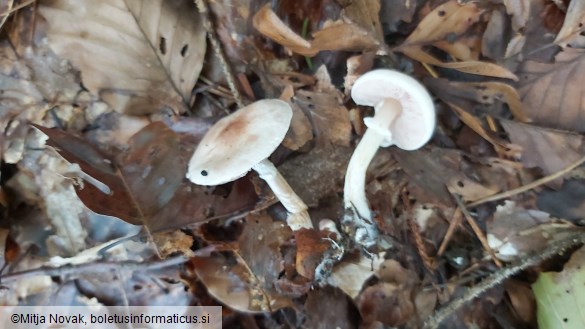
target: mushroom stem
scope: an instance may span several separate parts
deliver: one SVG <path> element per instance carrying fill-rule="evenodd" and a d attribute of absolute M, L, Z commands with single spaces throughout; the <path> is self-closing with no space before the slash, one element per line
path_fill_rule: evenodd
<path fill-rule="evenodd" d="M 307 211 L 308 208 L 306 204 L 300 199 L 274 165 L 267 158 L 251 168 L 259 174 L 259 177 L 265 181 L 272 190 L 274 194 L 279 200 L 289 213 L 286 221 L 293 231 L 296 231 L 302 228 L 312 229 L 313 227 L 310 217 Z"/>
<path fill-rule="evenodd" d="M 366 173 L 369 165 L 380 146 L 383 145 L 387 146 L 391 145 L 391 135 L 388 128 L 400 113 L 402 109 L 400 103 L 393 99 L 388 99 L 380 101 L 375 107 L 376 111 L 374 117 L 364 119 L 368 128 L 354 151 L 348 165 L 345 178 L 344 189 L 344 202 L 345 208 L 351 210 L 352 215 L 350 219 L 356 230 L 360 228 L 365 229 L 365 232 L 356 232 L 356 240 L 363 244 L 373 243 L 373 240 L 377 234 L 377 230 L 372 218 L 372 214 L 367 199 L 365 191 Z M 344 219 L 345 225 L 350 224 Z M 364 239 L 368 241 L 360 241 Z"/>

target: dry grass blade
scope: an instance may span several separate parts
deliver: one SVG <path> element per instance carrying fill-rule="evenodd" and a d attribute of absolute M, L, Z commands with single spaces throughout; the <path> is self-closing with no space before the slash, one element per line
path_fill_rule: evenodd
<path fill-rule="evenodd" d="M 469 212 L 458 195 L 453 194 L 453 198 L 454 198 L 457 204 L 458 208 L 466 219 L 468 223 L 477 237 L 480 241 L 485 251 L 487 251 L 494 262 L 500 269 L 503 265 L 499 259 L 496 256 L 494 252 L 490 246 L 485 235 L 481 230 L 474 219 Z"/>
<path fill-rule="evenodd" d="M 474 207 L 488 202 L 495 201 L 507 198 L 530 190 L 542 185 L 553 181 L 569 173 L 576 168 L 585 163 L 585 156 L 569 166 L 562 170 L 558 172 L 551 175 L 547 176 L 525 185 L 515 189 L 496 194 L 470 203 L 465 206 L 469 207 Z"/>

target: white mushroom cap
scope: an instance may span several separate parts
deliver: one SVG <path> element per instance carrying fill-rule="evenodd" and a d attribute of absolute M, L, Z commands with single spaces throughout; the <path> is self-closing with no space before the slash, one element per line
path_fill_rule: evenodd
<path fill-rule="evenodd" d="M 187 178 L 197 185 L 218 185 L 232 181 L 243 176 L 256 165 L 270 156 L 283 140 L 289 128 L 292 117 L 292 109 L 286 102 L 279 100 L 260 100 L 245 107 L 222 119 L 212 126 L 200 143 L 193 155 L 188 166 Z"/>
<path fill-rule="evenodd" d="M 390 125 L 388 137 L 392 139 L 386 138 L 381 146 L 385 147 L 393 145 L 405 150 L 414 150 L 421 147 L 430 140 L 434 131 L 435 123 L 435 116 L 434 103 L 426 88 L 413 78 L 405 74 L 395 71 L 384 69 L 378 69 L 367 73 L 358 78 L 353 86 L 351 93 L 352 98 L 357 105 L 374 106 L 376 111 L 380 110 L 377 104 L 388 99 L 394 99 L 401 104 L 402 110 Z M 369 128 L 373 121 L 368 118 L 364 121 Z"/>

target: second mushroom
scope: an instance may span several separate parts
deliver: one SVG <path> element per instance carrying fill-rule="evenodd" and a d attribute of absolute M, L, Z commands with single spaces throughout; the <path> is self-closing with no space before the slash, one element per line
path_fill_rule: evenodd
<path fill-rule="evenodd" d="M 428 142 L 432 136 L 435 125 L 435 115 L 434 104 L 431 97 L 427 91 L 419 82 L 407 75 L 399 72 L 385 69 L 380 69 L 366 73 L 357 79 L 351 91 L 352 98 L 356 104 L 374 107 L 375 115 L 364 119 L 364 123 L 368 128 L 352 155 L 346 172 L 344 188 L 344 204 L 346 211 L 342 223 L 345 231 L 349 231 L 356 242 L 366 247 L 370 247 L 375 244 L 378 233 L 365 193 L 366 172 L 369 165 L 379 147 L 387 147 L 393 145 L 405 150 L 416 150 Z"/>

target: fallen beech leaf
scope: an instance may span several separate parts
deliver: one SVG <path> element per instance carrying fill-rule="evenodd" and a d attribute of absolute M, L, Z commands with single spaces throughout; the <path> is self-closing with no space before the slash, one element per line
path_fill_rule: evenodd
<path fill-rule="evenodd" d="M 515 152 L 516 150 L 513 144 L 509 143 L 498 136 L 488 128 L 484 122 L 474 114 L 474 108 L 478 105 L 473 100 L 479 97 L 483 102 L 483 96 L 471 84 L 472 88 L 460 88 L 464 85 L 448 81 L 444 79 L 428 79 L 426 82 L 427 87 L 442 100 L 449 105 L 461 120 L 476 133 L 496 147 L 496 150 L 502 149 L 506 152 Z"/>
<path fill-rule="evenodd" d="M 415 45 L 428 44 L 437 41 L 446 39 L 449 36 L 457 36 L 467 31 L 469 27 L 478 21 L 483 10 L 478 8 L 476 4 L 472 2 L 468 2 L 464 4 L 460 4 L 456 1 L 449 1 L 436 7 L 433 11 L 426 15 L 423 19 L 400 47 L 403 48 Z"/>
<path fill-rule="evenodd" d="M 348 6 L 343 8 L 343 14 L 353 22 L 363 28 L 371 34 L 374 40 L 383 40 L 383 35 L 382 26 L 380 22 L 380 11 L 381 7 L 380 0 L 352 0 Z"/>
<path fill-rule="evenodd" d="M 325 258 L 326 257 L 329 259 L 327 252 L 334 248 L 330 239 L 327 239 L 327 233 L 310 229 L 304 229 L 295 232 L 295 239 L 297 243 L 296 266 L 297 272 L 306 278 L 312 281 L 315 279 L 315 271 Z M 317 277 L 321 275 L 321 273 L 317 273 Z"/>
<path fill-rule="evenodd" d="M 554 64 L 539 63 L 534 61 L 525 61 L 521 66 L 519 75 L 521 79 L 519 83 L 519 90 L 525 110 L 528 116 L 532 118 L 536 124 L 552 128 L 578 132 L 585 132 L 585 118 L 582 114 L 585 110 L 585 104 L 582 100 L 582 96 L 585 92 L 585 85 L 583 78 L 585 71 L 585 52 L 580 49 L 567 48 L 556 56 Z"/>
<path fill-rule="evenodd" d="M 247 217 L 248 221 L 240 238 L 237 243 L 224 246 L 224 254 L 215 253 L 207 257 L 193 257 L 189 262 L 189 269 L 200 278 L 210 294 L 229 307 L 241 312 L 250 312 L 254 313 L 271 312 L 287 306 L 292 306 L 292 300 L 277 293 L 274 284 L 280 273 L 284 269 L 280 247 L 292 235 L 290 230 L 283 222 L 273 222 L 269 216 L 263 215 L 251 215 Z"/>
<path fill-rule="evenodd" d="M 522 0 L 518 1 L 512 0 L 504 0 L 504 5 L 506 9 L 507 14 L 512 16 L 511 23 L 512 21 L 512 27 L 514 31 L 518 31 L 526 26 L 528 19 L 529 21 L 531 11 L 532 3 L 530 0 Z"/>
<path fill-rule="evenodd" d="M 565 265 L 561 272 L 544 272 L 540 274 L 538 280 L 532 285 L 532 289 L 536 298 L 537 304 L 537 313 L 538 327 L 543 329 L 554 328 L 563 328 L 572 329 L 583 328 L 585 325 L 585 319 L 582 312 L 585 307 L 585 291 L 583 283 L 585 279 L 585 268 L 583 264 L 585 260 L 585 248 L 583 247 L 574 252 L 570 259 Z"/>
<path fill-rule="evenodd" d="M 179 149 L 178 137 L 161 122 L 155 122 L 144 128 L 131 138 L 128 151 L 122 155 L 119 165 L 84 140 L 59 130 L 33 125 L 50 137 L 46 144 L 56 148 L 60 155 L 70 162 L 79 164 L 82 171 L 97 182 L 76 187 L 76 193 L 85 205 L 92 210 L 98 213 L 116 217 L 135 225 L 148 224 L 148 220 L 171 199 L 183 178 L 184 166 L 181 162 L 177 161 Z"/>
<path fill-rule="evenodd" d="M 364 283 L 377 272 L 384 260 L 385 253 L 384 252 L 372 256 L 373 259 L 360 255 L 353 259 L 348 259 L 346 258 L 335 266 L 331 275 L 327 281 L 330 285 L 339 288 L 351 298 L 355 299 L 359 294 L 362 289 Z"/>
<path fill-rule="evenodd" d="M 379 48 L 381 44 L 378 34 L 379 27 L 374 30 L 368 28 L 376 22 L 365 18 L 374 7 L 367 8 L 365 12 L 358 12 L 363 9 L 353 7 L 351 14 L 359 16 L 358 19 L 368 21 L 367 27 L 360 26 L 359 23 L 351 21 L 351 18 L 332 21 L 327 21 L 322 29 L 313 33 L 313 40 L 309 41 L 303 38 L 284 23 L 272 10 L 269 3 L 264 6 L 254 15 L 253 20 L 254 27 L 265 36 L 296 53 L 310 57 L 315 56 L 318 52 L 328 50 L 332 51 L 336 50 L 357 51 L 370 50 Z"/>
<path fill-rule="evenodd" d="M 185 111 L 191 96 L 191 91 L 202 67 L 206 45 L 205 32 L 198 18 L 194 3 L 187 1 L 149 1 L 131 0 L 83 1 L 60 0 L 40 2 L 39 11 L 45 18 L 48 24 L 47 36 L 50 47 L 60 56 L 69 60 L 81 71 L 83 83 L 92 93 L 102 96 L 113 107 L 119 111 L 136 114 L 152 113 L 167 105 L 179 112 Z"/>
<path fill-rule="evenodd" d="M 299 90 L 293 100 L 308 116 L 313 125 L 315 133 L 315 138 L 318 144 L 322 146 L 331 144 L 345 147 L 349 146 L 351 134 L 351 124 L 349 118 L 349 113 L 345 107 L 340 104 L 336 95 L 329 92 L 323 93 Z"/>
<path fill-rule="evenodd" d="M 294 151 L 296 151 L 308 142 L 313 139 L 313 134 L 311 124 L 309 120 L 303 111 L 297 105 L 292 102 L 292 97 L 294 97 L 294 90 L 291 85 L 287 85 L 279 98 L 289 103 L 293 111 L 293 115 L 290 127 L 282 143 L 282 145 Z"/>
<path fill-rule="evenodd" d="M 585 152 L 585 147 L 583 137 L 578 134 L 557 130 L 550 129 L 529 125 L 507 120 L 500 120 L 500 122 L 509 135 L 512 142 L 522 147 L 522 162 L 526 168 L 537 167 L 542 169 L 544 175 L 549 175 L 564 169 L 582 157 Z"/>
<path fill-rule="evenodd" d="M 253 17 L 253 25 L 259 32 L 285 47 L 296 53 L 307 56 L 314 56 L 318 51 L 317 49 L 313 49 L 310 42 L 306 40 L 289 28 L 274 12 L 271 8 L 271 5 L 268 3 L 261 8 Z"/>
<path fill-rule="evenodd" d="M 446 68 L 454 69 L 464 73 L 509 79 L 517 81 L 518 77 L 507 69 L 499 65 L 487 62 L 478 61 L 474 61 L 452 62 L 448 63 L 442 62 L 422 49 L 420 46 L 413 46 L 398 50 L 407 56 L 420 62 Z"/>
<path fill-rule="evenodd" d="M 360 294 L 357 304 L 361 315 L 365 323 L 373 323 L 377 321 L 389 326 L 399 326 L 404 324 L 412 318 L 415 314 L 415 306 L 411 297 L 412 292 L 408 289 L 392 283 L 381 282 L 369 287 L 368 287 Z"/>
<path fill-rule="evenodd" d="M 474 177 L 472 166 L 464 166 L 468 169 L 463 172 L 463 168 L 465 162 L 462 158 L 463 154 L 459 151 L 443 149 L 432 147 L 427 147 L 416 152 L 409 152 L 396 149 L 392 152 L 402 168 L 412 180 L 416 184 L 427 192 L 432 194 L 445 205 L 452 205 L 453 201 L 449 192 L 460 194 L 464 200 L 476 200 L 500 192 L 493 187 L 489 186 L 484 186 L 481 181 L 480 183 L 468 177 Z"/>
<path fill-rule="evenodd" d="M 545 190 L 539 193 L 536 202 L 538 209 L 550 213 L 553 217 L 562 218 L 577 223 L 583 219 L 583 213 L 585 213 L 585 182 L 581 179 L 572 179 L 564 182 L 564 184 L 557 190 Z"/>
<path fill-rule="evenodd" d="M 322 29 L 313 33 L 313 39 L 311 43 L 314 49 L 321 51 L 334 51 L 338 50 L 351 51 L 361 51 L 374 50 L 380 47 L 380 43 L 372 33 L 353 23 L 349 23 L 342 20 L 331 22 L 327 22 Z"/>
<path fill-rule="evenodd" d="M 582 32 L 584 28 L 583 27 L 585 23 L 585 1 L 579 0 L 570 1 L 562 27 L 555 39 L 554 42 L 556 44 L 562 43 L 563 44 L 570 42 L 573 37 L 578 36 L 580 32 Z"/>
<path fill-rule="evenodd" d="M 525 256 L 529 253 L 544 249 L 545 246 L 561 234 L 570 232 L 575 230 L 575 226 L 569 223 L 556 220 L 551 218 L 549 214 L 538 210 L 526 209 L 516 206 L 514 202 L 510 201 L 505 201 L 504 205 L 498 206 L 492 220 L 488 221 L 486 225 L 486 234 L 489 246 L 492 248 L 498 258 L 504 261 L 511 261 Z"/>
<path fill-rule="evenodd" d="M 293 190 L 297 192 L 300 198 L 305 201 L 308 206 L 316 206 L 322 198 L 336 192 L 341 185 L 342 187 L 346 168 L 352 152 L 351 148 L 337 146 L 326 148 L 314 148 L 308 153 L 297 156 L 288 160 L 278 167 L 279 170 L 291 186 Z M 298 169 L 303 167 L 303 171 Z M 305 188 L 308 186 L 312 188 Z"/>
<path fill-rule="evenodd" d="M 352 307 L 351 303 L 343 293 L 339 289 L 335 289 L 331 287 L 326 287 L 319 289 L 313 289 L 307 293 L 308 296 L 304 306 L 308 318 L 305 324 L 307 328 L 320 329 L 328 329 L 332 328 L 341 329 L 352 329 L 357 328 L 356 320 L 349 311 Z"/>

